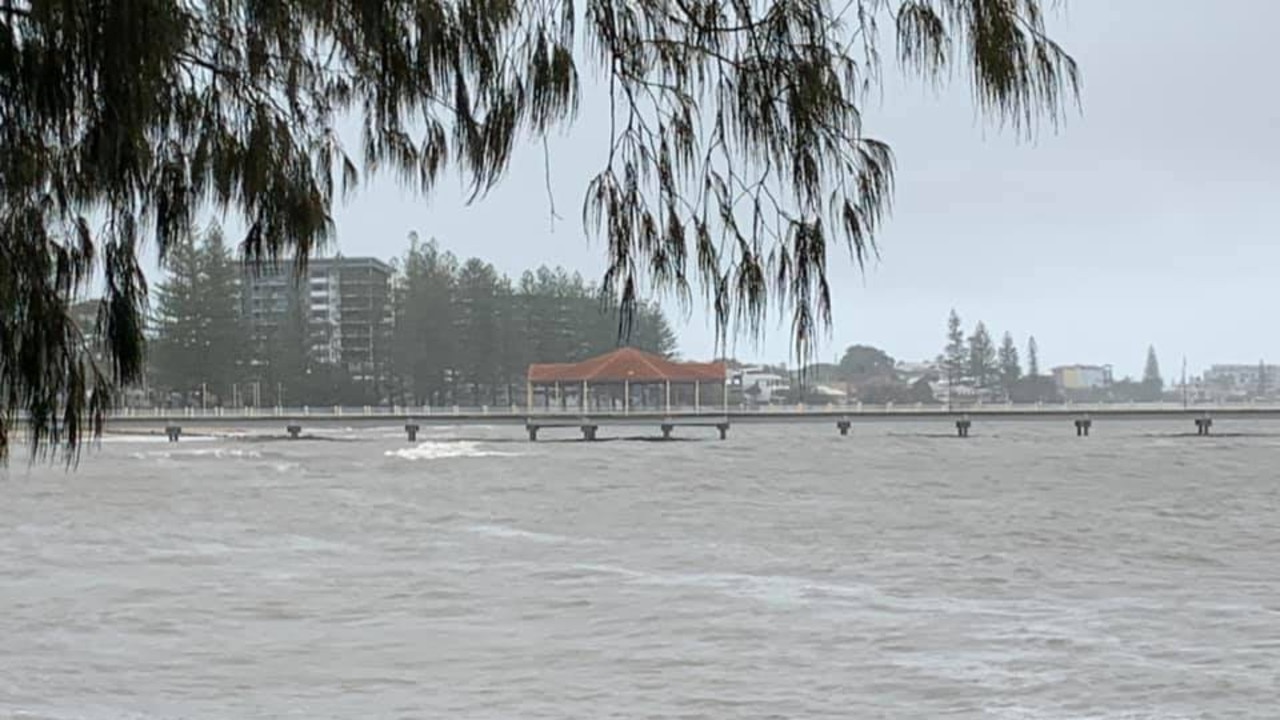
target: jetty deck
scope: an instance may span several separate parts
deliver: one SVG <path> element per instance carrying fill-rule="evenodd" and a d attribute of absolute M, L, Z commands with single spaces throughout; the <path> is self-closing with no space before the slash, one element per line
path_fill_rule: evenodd
<path fill-rule="evenodd" d="M 166 432 L 176 441 L 184 428 L 270 430 L 298 437 L 305 429 L 401 426 L 412 441 L 421 427 L 462 426 L 512 426 L 524 428 L 530 440 L 537 440 L 541 431 L 577 429 L 585 440 L 597 439 L 602 428 L 650 428 L 669 438 L 677 429 L 715 429 L 723 439 L 733 425 L 824 425 L 846 435 L 854 425 L 894 423 L 935 423 L 953 427 L 959 436 L 967 437 L 971 428 L 997 423 L 1057 422 L 1074 435 L 1087 436 L 1097 426 L 1120 422 L 1181 423 L 1187 431 L 1210 435 L 1216 423 L 1249 423 L 1280 420 L 1280 405 L 1065 404 L 1061 405 L 980 405 L 952 409 L 934 406 L 802 406 L 718 409 L 682 407 L 667 411 L 592 409 L 588 411 L 517 407 L 495 408 L 372 406 L 360 407 L 124 409 L 112 414 L 105 423 L 108 432 Z"/>

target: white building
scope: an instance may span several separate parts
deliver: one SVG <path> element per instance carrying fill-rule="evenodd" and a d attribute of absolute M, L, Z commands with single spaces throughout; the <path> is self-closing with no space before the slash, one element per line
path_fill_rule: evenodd
<path fill-rule="evenodd" d="M 1226 398 L 1242 398 L 1267 396 L 1280 387 L 1280 366 L 1259 364 L 1231 364 L 1213 365 L 1204 374 L 1204 383 L 1210 393 L 1216 396 Z"/>
<path fill-rule="evenodd" d="M 728 380 L 730 387 L 740 391 L 745 401 L 761 404 L 783 401 L 789 399 L 790 385 L 789 379 L 783 376 L 766 371 L 762 368 L 756 367 L 748 367 L 731 370 Z"/>

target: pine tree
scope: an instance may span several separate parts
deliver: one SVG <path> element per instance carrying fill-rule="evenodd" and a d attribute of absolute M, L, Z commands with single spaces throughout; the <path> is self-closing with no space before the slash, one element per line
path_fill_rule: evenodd
<path fill-rule="evenodd" d="M 989 389 L 994 386 L 999 376 L 999 368 L 996 348 L 983 322 L 978 322 L 969 340 L 969 374 L 976 387 L 983 389 Z"/>
<path fill-rule="evenodd" d="M 1007 398 L 1022 375 L 1017 348 L 1010 333 L 1006 332 L 1003 336 L 999 352 L 999 361 L 1001 384 Z"/>
<path fill-rule="evenodd" d="M 964 380 L 969 366 L 969 350 L 963 334 L 961 320 L 956 311 L 952 308 L 948 320 L 948 341 L 944 351 L 944 368 L 949 386 L 953 387 Z"/>
<path fill-rule="evenodd" d="M 451 392 L 458 365 L 458 350 L 456 290 L 457 261 L 452 254 L 441 251 L 434 238 L 422 245 L 414 233 L 410 238 L 410 246 L 403 260 L 394 300 L 395 332 L 391 343 L 393 363 L 415 404 L 446 404 L 454 401 Z"/>
<path fill-rule="evenodd" d="M 1034 336 L 1030 336 L 1028 341 L 1027 362 L 1027 373 L 1029 377 L 1036 378 L 1040 377 L 1040 370 L 1038 352 L 1038 345 Z"/>
<path fill-rule="evenodd" d="M 239 377 L 247 357 L 247 325 L 242 321 L 239 294 L 240 267 L 225 244 L 223 233 L 217 226 L 211 226 L 204 235 L 199 254 L 201 272 L 198 290 L 199 311 L 202 321 L 202 342 L 208 389 L 226 403 L 231 403 L 232 385 Z"/>
<path fill-rule="evenodd" d="M 1148 400 L 1157 400 L 1162 396 L 1164 384 L 1160 371 L 1158 360 L 1153 346 L 1149 346 L 1144 371 L 1142 384 Z"/>
<path fill-rule="evenodd" d="M 151 345 L 150 360 L 154 384 L 158 387 L 185 394 L 199 389 L 201 384 L 209 381 L 202 307 L 202 255 L 192 230 L 178 237 L 168 246 L 164 261 L 165 277 L 155 288 L 155 308 L 153 323 L 155 338 Z"/>
<path fill-rule="evenodd" d="M 501 328 L 499 322 L 500 307 L 498 298 L 500 279 L 494 267 L 476 257 L 465 262 L 458 275 L 457 284 L 455 330 L 458 341 L 459 354 L 457 370 L 470 395 L 470 401 L 477 405 L 483 402 L 482 394 L 500 381 Z"/>
<path fill-rule="evenodd" d="M 642 303 L 635 314 L 635 320 L 629 344 L 641 350 L 665 357 L 671 357 L 676 352 L 677 342 L 675 332 L 658 305 L 650 303 Z"/>

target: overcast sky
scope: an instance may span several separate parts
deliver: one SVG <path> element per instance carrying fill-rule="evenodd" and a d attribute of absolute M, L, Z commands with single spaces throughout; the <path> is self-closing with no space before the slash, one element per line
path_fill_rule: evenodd
<path fill-rule="evenodd" d="M 821 354 L 826 359 L 851 342 L 876 344 L 902 360 L 931 358 L 942 348 L 947 311 L 956 307 L 967 325 L 983 319 L 995 335 L 1010 330 L 1022 348 L 1029 333 L 1038 337 L 1042 364 L 1113 363 L 1117 375 L 1140 374 L 1148 343 L 1156 346 L 1167 378 L 1175 377 L 1184 354 L 1193 372 L 1214 362 L 1280 361 L 1280 335 L 1274 323 L 1280 250 L 1274 241 L 1280 185 L 1280 112 L 1270 35 L 1280 23 L 1280 3 L 1269 0 L 1073 0 L 1050 20 L 1052 33 L 1079 60 L 1084 76 L 1083 109 L 1058 133 L 1047 132 L 1030 145 L 979 122 L 962 81 L 939 94 L 892 71 L 883 101 L 868 109 L 866 133 L 891 142 L 899 163 L 895 212 L 880 237 L 881 261 L 861 275 L 840 253 L 832 258 L 836 325 Z M 521 149 L 504 184 L 476 206 L 466 207 L 457 183 L 449 179 L 427 200 L 399 190 L 392 181 L 380 181 L 337 210 L 338 247 L 346 255 L 396 256 L 412 229 L 463 256 L 481 256 L 511 275 L 539 263 L 560 264 L 598 278 L 605 250 L 585 237 L 577 217 L 586 182 L 602 165 L 607 143 L 606 96 L 588 88 L 579 122 L 565 137 L 551 142 L 550 175 L 563 221 L 551 229 L 541 146 Z M 689 318 L 677 317 L 683 356 L 697 358 L 713 353 L 713 331 L 700 305 Z M 775 328 L 759 350 L 739 345 L 738 356 L 780 361 L 788 356 L 786 328 Z"/>

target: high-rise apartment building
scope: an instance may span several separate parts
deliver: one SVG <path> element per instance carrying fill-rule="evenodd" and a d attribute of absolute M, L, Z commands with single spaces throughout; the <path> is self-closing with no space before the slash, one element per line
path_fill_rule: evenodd
<path fill-rule="evenodd" d="M 309 357 L 312 361 L 342 366 L 356 379 L 374 380 L 385 371 L 393 320 L 392 299 L 392 267 L 376 258 L 337 257 L 311 259 L 307 265 L 305 282 L 298 283 L 294 264 L 288 263 L 246 270 L 242 287 L 242 300 L 253 344 L 261 361 L 267 347 L 284 332 L 292 311 L 301 314 Z"/>

